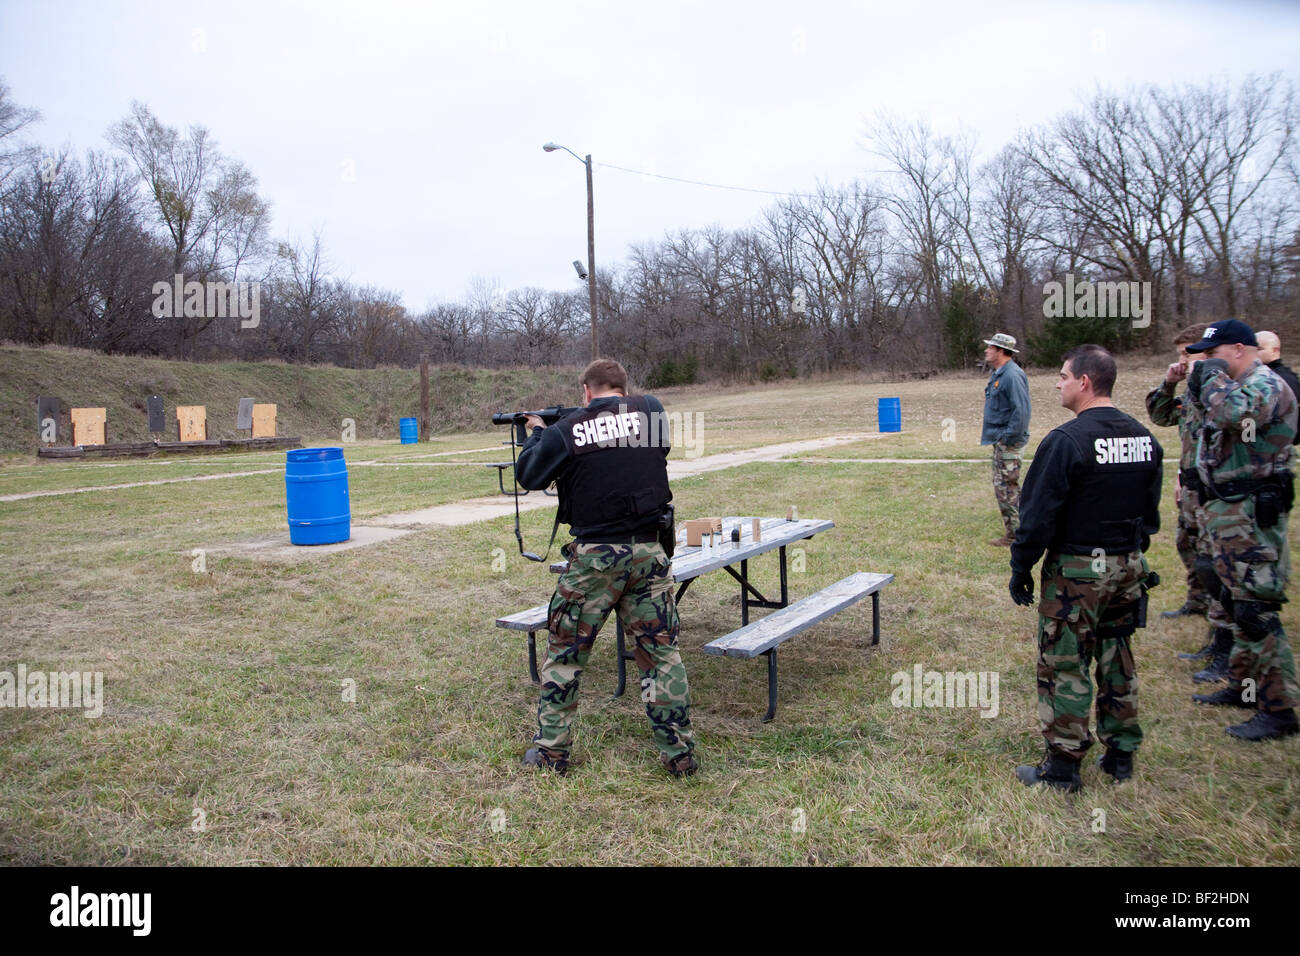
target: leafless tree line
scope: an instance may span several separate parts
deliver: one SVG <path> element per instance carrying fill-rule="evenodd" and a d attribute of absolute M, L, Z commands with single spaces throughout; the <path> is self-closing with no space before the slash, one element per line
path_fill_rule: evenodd
<path fill-rule="evenodd" d="M 627 263 L 606 280 L 602 319 L 611 348 L 651 369 L 685 351 L 698 357 L 705 374 L 797 374 L 839 368 L 929 369 L 973 363 L 994 328 L 1012 332 L 1045 362 L 1055 362 L 1063 346 L 1103 338 L 1118 346 L 1166 350 L 1172 332 L 1193 322 L 1236 314 L 1258 324 L 1300 330 L 1300 151 L 1296 136 L 1300 113 L 1293 86 L 1275 77 L 1250 77 L 1234 89 L 1222 84 L 1097 93 L 1082 107 L 1041 128 L 1026 131 L 987 162 L 977 165 L 973 137 L 938 135 L 925 124 L 880 114 L 869 124 L 865 146 L 888 170 L 874 180 L 827 187 L 778 202 L 751 229 L 682 231 L 632 249 Z M 1075 281 L 1151 283 L 1149 316 L 1046 318 L 1044 284 L 1068 275 Z"/>
<path fill-rule="evenodd" d="M 1258 324 L 1300 331 L 1300 106 L 1292 84 L 1274 75 L 1227 83 L 1095 93 L 1086 104 L 1020 136 L 982 164 L 972 135 L 941 136 L 925 124 L 878 113 L 867 125 L 864 147 L 883 173 L 779 200 L 744 230 L 686 229 L 629 248 L 624 261 L 597 274 L 601 344 L 652 385 L 712 377 L 773 377 L 843 369 L 925 370 L 973 363 L 983 337 L 996 328 L 1014 333 L 1050 362 L 1072 341 L 1106 339 L 1118 346 L 1165 350 L 1171 331 L 1194 321 L 1236 315 Z M 39 152 L 20 137 L 37 115 L 14 104 L 0 83 L 0 338 L 191 358 L 277 359 L 359 367 L 414 363 L 422 353 L 436 361 L 481 366 L 579 363 L 588 352 L 586 291 L 506 290 L 487 277 L 474 277 L 462 299 L 410 314 L 396 293 L 334 276 L 319 233 L 307 241 L 268 238 L 269 207 L 249 169 L 221 152 L 206 130 L 168 128 L 140 103 L 108 133 L 112 152 Z M 178 273 L 195 280 L 257 281 L 262 291 L 259 335 L 240 334 L 239 323 L 204 317 L 154 319 L 152 283 Z M 1044 284 L 1068 275 L 1075 280 L 1151 283 L 1151 323 L 1044 317 Z"/>

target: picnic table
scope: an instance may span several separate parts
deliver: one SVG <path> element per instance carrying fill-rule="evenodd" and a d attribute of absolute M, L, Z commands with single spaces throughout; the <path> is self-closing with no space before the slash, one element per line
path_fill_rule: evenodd
<path fill-rule="evenodd" d="M 859 572 L 791 605 L 789 601 L 787 548 L 792 544 L 834 528 L 832 520 L 761 517 L 759 540 L 754 540 L 752 529 L 753 517 L 723 517 L 721 536 L 714 536 L 714 545 L 686 546 L 685 530 L 680 528 L 671 570 L 679 602 L 694 580 L 713 571 L 723 570 L 740 584 L 742 627 L 702 647 L 707 654 L 746 659 L 762 655 L 768 658 L 768 709 L 763 720 L 768 722 L 775 716 L 777 696 L 777 647 L 786 640 L 869 595 L 873 602 L 872 645 L 879 644 L 879 591 L 893 580 L 892 574 Z M 528 632 L 529 675 L 536 684 L 540 679 L 537 671 L 535 634 L 546 629 L 549 605 L 543 604 L 496 620 L 498 627 Z M 749 560 L 775 551 L 778 555 L 780 598 L 770 599 L 757 589 L 749 577 Z M 617 686 L 614 697 L 622 695 L 626 687 L 626 662 L 634 657 L 626 646 L 622 625 L 615 613 L 617 649 Z M 750 623 L 750 608 L 772 609 L 774 613 Z M 550 564 L 550 571 L 562 574 L 568 567 L 567 560 Z M 740 528 L 740 541 L 732 542 L 731 536 L 733 528 Z"/>

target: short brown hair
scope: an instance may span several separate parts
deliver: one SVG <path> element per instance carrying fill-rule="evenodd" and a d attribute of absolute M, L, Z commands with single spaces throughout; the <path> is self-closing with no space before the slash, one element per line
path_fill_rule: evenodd
<path fill-rule="evenodd" d="M 626 370 L 620 363 L 610 359 L 598 359 L 591 362 L 581 374 L 579 382 L 595 391 L 610 390 L 619 391 L 626 395 L 628 378 Z"/>
<path fill-rule="evenodd" d="M 1072 349 L 1063 356 L 1063 362 L 1068 364 L 1071 375 L 1076 379 L 1087 375 L 1092 383 L 1093 393 L 1099 397 L 1110 397 L 1117 377 L 1117 365 L 1112 355 L 1103 347 L 1093 344 L 1085 344 Z"/>
<path fill-rule="evenodd" d="M 1205 330 L 1209 327 L 1209 323 L 1200 323 L 1186 327 L 1176 335 L 1172 343 L 1176 347 L 1194 342 L 1199 340 L 1203 337 Z"/>

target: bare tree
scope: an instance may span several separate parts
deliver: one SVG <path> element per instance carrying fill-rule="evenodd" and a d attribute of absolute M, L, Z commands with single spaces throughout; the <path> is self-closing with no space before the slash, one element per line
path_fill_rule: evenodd
<path fill-rule="evenodd" d="M 561 360 L 561 351 L 564 341 L 576 334 L 580 303 L 576 293 L 556 293 L 530 287 L 513 291 L 508 295 L 505 308 L 497 317 L 499 330 L 513 342 L 515 358 L 531 365 L 558 364 Z"/>
<path fill-rule="evenodd" d="M 108 140 L 124 152 L 134 164 L 144 186 L 153 218 L 166 236 L 172 253 L 172 274 L 190 273 L 188 278 L 202 282 L 214 277 L 234 280 L 241 265 L 258 252 L 268 227 L 269 205 L 256 194 L 257 179 L 241 164 L 223 156 L 205 128 L 191 125 L 185 135 L 161 123 L 144 103 L 134 102 L 129 116 L 109 129 Z M 215 316 L 175 318 L 179 354 L 188 355 L 192 342 L 214 321 Z"/>
<path fill-rule="evenodd" d="M 22 107 L 13 102 L 10 88 L 0 77 L 0 197 L 8 187 L 8 181 L 13 174 L 34 160 L 37 153 L 36 147 L 19 140 L 18 134 L 41 118 L 39 111 Z"/>
<path fill-rule="evenodd" d="M 466 303 L 447 303 L 431 306 L 415 321 L 424 347 L 437 362 L 461 364 L 480 364 L 485 361 L 483 357 L 486 332 L 474 310 Z"/>
<path fill-rule="evenodd" d="M 988 250 L 979 260 L 988 285 L 993 291 L 998 328 L 1015 331 L 1021 342 L 1026 341 L 1031 326 L 1028 315 L 1041 309 L 1041 297 L 1035 299 L 1030 290 L 1034 244 L 1033 237 L 1044 229 L 1037 199 L 1029 185 L 1027 165 L 1023 156 L 1012 147 L 1006 147 L 980 171 L 978 209 L 982 210 L 975 227 L 980 237 L 974 244 Z"/>
<path fill-rule="evenodd" d="M 1120 273 L 1135 281 L 1151 282 L 1154 296 L 1152 342 L 1159 342 L 1161 286 L 1166 260 L 1162 254 L 1172 228 L 1168 218 L 1173 187 L 1170 177 L 1161 172 L 1159 160 L 1150 153 L 1150 126 L 1139 104 L 1111 93 L 1098 92 L 1084 112 L 1069 113 L 1048 127 L 1024 135 L 1017 148 L 1034 176 L 1034 189 L 1043 204 L 1045 229 L 1036 238 L 1067 254 L 1072 272 L 1076 263 L 1088 263 L 1104 273 Z"/>
<path fill-rule="evenodd" d="M 898 189 L 888 195 L 887 206 L 896 219 L 903 241 L 899 250 L 915 264 L 919 279 L 920 301 L 932 329 L 936 348 L 941 354 L 944 346 L 938 315 L 945 297 L 945 278 L 952 273 L 956 218 L 951 208 L 955 195 L 954 157 L 957 153 L 949 138 L 937 136 L 923 120 L 908 124 L 883 112 L 878 114 L 868 140 L 870 150 L 893 166 Z"/>
<path fill-rule="evenodd" d="M 339 295 L 338 319 L 335 329 L 346 365 L 353 368 L 372 368 L 380 364 L 409 364 L 416 356 L 403 356 L 400 352 L 400 341 L 408 317 L 397 293 L 370 286 L 365 286 Z"/>
<path fill-rule="evenodd" d="M 324 338 L 334 327 L 338 319 L 339 285 L 330 278 L 323 248 L 321 230 L 316 230 L 310 248 L 300 243 L 279 242 L 277 246 L 277 259 L 282 276 L 280 293 L 281 307 L 279 322 L 286 347 L 297 361 L 305 363 L 313 360 L 318 338 Z"/>
<path fill-rule="evenodd" d="M 887 248 L 887 228 L 884 218 L 885 200 L 857 181 L 838 189 L 822 184 L 811 198 L 786 201 L 785 210 L 795 228 L 794 236 L 799 252 L 799 270 L 805 283 L 811 286 L 812 302 L 804 305 L 811 324 L 820 331 L 822 345 L 819 365 L 828 370 L 838 361 L 836 357 L 851 354 L 863 332 L 873 352 L 886 330 L 880 327 L 877 308 L 878 279 L 882 271 Z"/>
<path fill-rule="evenodd" d="M 82 165 L 66 151 L 33 163 L 13 181 L 0 206 L 0 334 L 30 343 L 57 343 L 114 351 L 145 351 L 158 330 L 149 310 L 152 275 L 162 261 L 161 252 L 142 228 L 132 178 L 120 161 L 91 152 Z"/>
<path fill-rule="evenodd" d="M 1192 171 L 1201 201 L 1193 212 L 1193 220 L 1216 266 L 1228 314 L 1236 314 L 1239 308 L 1238 277 L 1233 258 L 1240 240 L 1239 225 L 1243 212 L 1259 197 L 1273 173 L 1283 173 L 1296 154 L 1296 129 L 1300 114 L 1293 87 L 1276 75 L 1263 79 L 1252 76 L 1243 81 L 1234 99 L 1227 87 L 1215 85 L 1169 94 L 1154 90 L 1152 95 L 1160 104 L 1178 104 L 1197 122 L 1194 128 L 1200 156 Z"/>

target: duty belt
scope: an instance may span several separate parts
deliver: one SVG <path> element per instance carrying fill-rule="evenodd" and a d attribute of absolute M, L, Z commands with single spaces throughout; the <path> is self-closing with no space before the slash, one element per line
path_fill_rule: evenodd
<path fill-rule="evenodd" d="M 1276 489 L 1286 492 L 1292 484 L 1292 477 L 1290 473 L 1285 472 L 1271 475 L 1261 478 L 1251 478 L 1237 479 L 1224 482 L 1216 482 L 1211 485 L 1204 485 L 1201 490 L 1203 495 L 1210 500 L 1227 500 L 1256 494 L 1265 489 Z"/>
<path fill-rule="evenodd" d="M 1094 554 L 1098 549 L 1103 551 L 1108 555 L 1119 555 L 1143 552 L 1143 520 L 1136 517 L 1129 519 L 1118 519 L 1101 522 L 1096 529 L 1105 543 L 1082 544 L 1074 542 L 1057 542 L 1052 544 L 1051 549 L 1061 553 L 1076 555 Z"/>
<path fill-rule="evenodd" d="M 657 530 L 648 532 L 631 534 L 622 534 L 610 536 L 601 536 L 594 538 L 578 538 L 578 542 L 584 544 L 618 544 L 653 543 L 659 540 Z"/>
<path fill-rule="evenodd" d="M 1202 485 L 1198 471 L 1194 468 L 1180 469 L 1179 473 L 1181 484 L 1184 488 L 1200 493 L 1202 489 Z"/>

